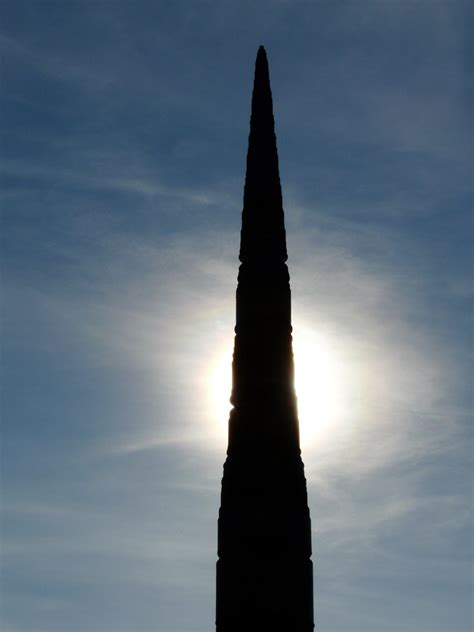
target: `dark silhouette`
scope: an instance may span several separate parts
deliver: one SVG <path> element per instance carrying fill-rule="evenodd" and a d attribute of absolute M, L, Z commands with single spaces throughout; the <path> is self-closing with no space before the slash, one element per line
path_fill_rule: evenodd
<path fill-rule="evenodd" d="M 303 464 L 300 455 L 298 420 L 294 388 L 290 292 L 283 210 L 267 59 L 264 48 L 260 46 L 256 61 L 243 209 L 233 365 L 232 410 L 230 414 L 227 459 L 225 463 L 218 526 L 217 594 L 216 620 L 217 632 L 305 632 L 314 630 L 311 548 L 311 529 Z"/>

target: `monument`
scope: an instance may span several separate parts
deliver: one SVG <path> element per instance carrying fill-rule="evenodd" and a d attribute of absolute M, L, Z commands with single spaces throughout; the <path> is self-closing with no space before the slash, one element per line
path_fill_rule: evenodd
<path fill-rule="evenodd" d="M 283 208 L 267 57 L 264 48 L 260 46 L 256 60 L 242 219 L 240 258 L 236 304 L 235 342 L 232 367 L 232 387 L 227 456 L 224 468 L 218 524 L 218 548 L 216 606 L 216 632 L 308 632 L 314 630 L 311 546 L 311 528 L 303 463 L 301 459 L 292 349 L 291 302 Z"/>

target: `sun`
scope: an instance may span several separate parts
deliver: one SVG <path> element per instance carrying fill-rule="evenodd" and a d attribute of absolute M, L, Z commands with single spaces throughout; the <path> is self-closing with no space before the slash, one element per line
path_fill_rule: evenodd
<path fill-rule="evenodd" d="M 335 346 L 328 337 L 303 326 L 295 329 L 293 336 L 293 344 L 295 368 L 295 388 L 297 399 L 301 445 L 307 447 L 310 443 L 323 441 L 340 420 L 343 412 L 343 375 L 342 366 Z"/>
<path fill-rule="evenodd" d="M 232 385 L 232 343 L 228 344 L 222 342 L 218 350 L 211 363 L 208 396 L 212 419 L 220 434 L 226 432 L 229 414 L 232 407 L 230 400 Z"/>
<path fill-rule="evenodd" d="M 320 443 L 326 441 L 331 432 L 335 429 L 343 415 L 343 376 L 342 365 L 336 347 L 327 336 L 303 325 L 295 328 L 293 335 L 293 346 L 295 366 L 295 388 L 297 400 L 301 446 L 306 448 L 316 442 Z M 208 396 L 210 410 L 214 426 L 220 435 L 226 432 L 231 407 L 230 398 L 232 383 L 232 344 L 222 342 L 211 363 Z"/>

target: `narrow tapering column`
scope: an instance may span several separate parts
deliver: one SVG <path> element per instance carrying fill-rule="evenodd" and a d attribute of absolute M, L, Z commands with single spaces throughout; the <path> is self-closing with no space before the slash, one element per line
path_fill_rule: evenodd
<path fill-rule="evenodd" d="M 311 548 L 311 529 L 303 465 L 300 454 L 296 400 L 294 389 L 290 292 L 284 220 L 268 66 L 265 50 L 260 46 L 256 60 L 242 222 L 239 274 L 238 278 L 232 396 L 233 409 L 230 414 L 227 459 L 225 463 L 218 526 L 217 592 L 216 619 L 217 632 L 310 632 L 314 629 Z"/>

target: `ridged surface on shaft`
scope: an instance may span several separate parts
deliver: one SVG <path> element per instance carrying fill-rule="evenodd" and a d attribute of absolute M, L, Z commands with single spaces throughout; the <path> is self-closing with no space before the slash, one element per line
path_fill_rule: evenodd
<path fill-rule="evenodd" d="M 291 329 L 291 303 L 282 200 L 267 58 L 264 49 L 260 46 L 256 62 L 242 220 L 240 266 L 238 278 L 232 397 L 233 409 L 230 414 L 227 458 L 224 468 L 218 526 L 217 596 L 216 613 L 217 632 L 279 632 L 309 632 L 314 629 L 311 548 L 311 529 L 303 464 L 300 455 L 297 412 L 293 381 L 293 359 Z"/>

